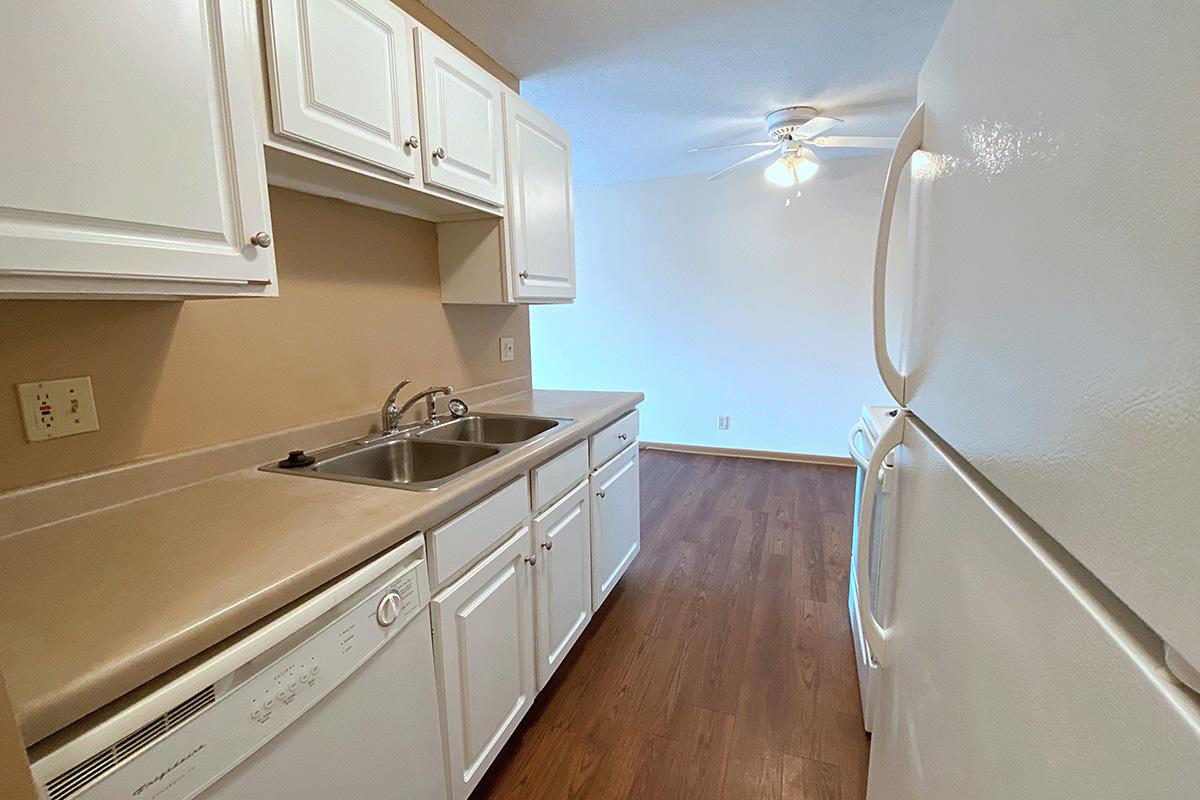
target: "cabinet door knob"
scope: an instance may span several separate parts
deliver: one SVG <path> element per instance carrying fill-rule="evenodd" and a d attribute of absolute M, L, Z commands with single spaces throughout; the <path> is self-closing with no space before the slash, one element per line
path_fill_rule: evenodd
<path fill-rule="evenodd" d="M 605 491 L 602 489 L 596 491 L 596 495 L 601 498 L 603 498 L 606 496 Z"/>
<path fill-rule="evenodd" d="M 548 551 L 552 550 L 553 546 L 553 541 L 548 540 L 541 543 L 541 547 Z"/>
<path fill-rule="evenodd" d="M 260 248 L 266 249 L 270 247 L 272 243 L 272 238 L 268 232 L 260 231 L 252 236 L 250 239 L 250 243 Z"/>
<path fill-rule="evenodd" d="M 627 440 L 627 434 L 623 433 L 617 434 L 617 438 L 621 440 Z"/>
<path fill-rule="evenodd" d="M 439 147 L 433 151 L 432 156 L 435 159 L 442 159 L 446 158 L 446 152 L 443 147 Z"/>
<path fill-rule="evenodd" d="M 523 270 L 518 273 L 520 278 L 523 280 L 527 280 L 529 277 L 529 273 L 527 270 Z"/>
<path fill-rule="evenodd" d="M 419 149 L 419 140 L 417 136 L 411 135 L 405 142 L 405 146 L 406 146 L 412 149 Z"/>
<path fill-rule="evenodd" d="M 534 554 L 524 558 L 524 561 L 531 566 L 536 565 L 537 561 L 537 556 Z"/>

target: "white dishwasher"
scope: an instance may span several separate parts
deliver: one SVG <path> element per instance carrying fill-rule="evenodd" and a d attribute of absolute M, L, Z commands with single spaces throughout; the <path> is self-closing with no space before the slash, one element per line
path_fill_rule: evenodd
<path fill-rule="evenodd" d="M 30 752 L 39 791 L 46 800 L 263 800 L 276 797 L 297 800 L 444 800 L 447 796 L 428 607 L 429 589 L 422 536 L 417 535 L 358 569 L 159 688 L 62 741 L 53 741 Z"/>

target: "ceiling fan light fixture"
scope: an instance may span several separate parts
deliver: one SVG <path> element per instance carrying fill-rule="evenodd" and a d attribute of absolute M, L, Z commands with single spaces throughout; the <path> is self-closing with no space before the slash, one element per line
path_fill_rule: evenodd
<path fill-rule="evenodd" d="M 780 157 L 767 166 L 763 173 L 764 177 L 774 185 L 786 188 L 796 185 L 796 176 L 792 166 L 786 158 Z"/>
<path fill-rule="evenodd" d="M 816 162 L 806 158 L 798 158 L 793 164 L 793 169 L 795 176 L 795 180 L 797 184 L 803 183 L 811 179 L 819 170 L 819 166 Z"/>
<path fill-rule="evenodd" d="M 774 185 L 786 188 L 794 187 L 812 178 L 819 169 L 817 163 L 804 157 L 784 156 L 771 163 L 764 171 L 764 177 Z"/>

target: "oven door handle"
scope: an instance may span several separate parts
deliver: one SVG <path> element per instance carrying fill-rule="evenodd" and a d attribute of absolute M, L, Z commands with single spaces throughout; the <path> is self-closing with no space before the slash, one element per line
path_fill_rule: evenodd
<path fill-rule="evenodd" d="M 869 455 L 864 455 L 858 446 L 858 439 L 861 438 L 864 442 L 869 443 L 870 439 L 869 433 L 864 423 L 861 419 L 850 429 L 848 439 L 848 446 L 849 454 L 858 467 L 864 470 L 868 469 L 869 463 Z"/>
<path fill-rule="evenodd" d="M 875 510 L 877 491 L 885 458 L 902 443 L 909 410 L 901 409 L 895 421 L 881 435 L 876 443 L 865 471 L 861 500 L 859 504 L 858 531 L 855 553 L 855 577 L 858 589 L 857 596 L 858 609 L 863 635 L 868 647 L 872 667 L 886 666 L 887 647 L 889 631 L 882 627 L 872 610 L 874 589 L 871 585 L 869 576 L 870 542 L 871 537 L 868 533 Z"/>

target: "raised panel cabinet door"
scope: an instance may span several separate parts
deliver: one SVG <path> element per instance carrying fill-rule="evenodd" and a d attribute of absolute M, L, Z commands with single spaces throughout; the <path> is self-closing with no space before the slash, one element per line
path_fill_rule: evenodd
<path fill-rule="evenodd" d="M 435 650 L 440 696 L 446 719 L 445 739 L 449 777 L 453 799 L 465 800 L 490 765 L 531 704 L 535 693 L 532 589 L 530 528 L 524 525 L 497 550 L 431 601 Z"/>
<path fill-rule="evenodd" d="M 640 492 L 638 450 L 636 442 L 591 475 L 592 549 L 592 585 L 593 611 L 598 610 L 640 549 Z"/>
<path fill-rule="evenodd" d="M 537 556 L 534 593 L 537 612 L 536 669 L 539 690 L 544 687 L 586 627 L 592 616 L 589 482 L 585 481 L 533 521 Z"/>
<path fill-rule="evenodd" d="M 274 294 L 275 271 L 262 149 L 255 121 L 250 75 L 257 65 L 251 58 L 247 11 L 239 0 L 165 0 L 135 5 L 12 2 L 0 4 L 0 49 L 5 67 L 0 74 L 0 103 L 5 111 L 0 140 L 0 293 Z"/>
<path fill-rule="evenodd" d="M 410 177 L 417 175 L 418 149 L 415 71 L 411 19 L 388 0 L 269 0 L 263 5 L 266 13 L 274 131 L 278 134 L 324 147 Z"/>
<path fill-rule="evenodd" d="M 527 101 L 515 93 L 504 92 L 506 158 L 508 174 L 508 212 L 506 218 L 509 248 L 509 279 L 514 299 L 529 302 L 571 301 L 576 296 L 573 224 L 573 204 L 570 139 L 566 132 Z"/>
<path fill-rule="evenodd" d="M 505 192 L 501 100 L 501 85 L 496 78 L 426 29 L 419 28 L 417 35 L 420 74 L 422 126 L 423 130 L 422 162 L 426 182 L 499 206 L 505 205 Z"/>

